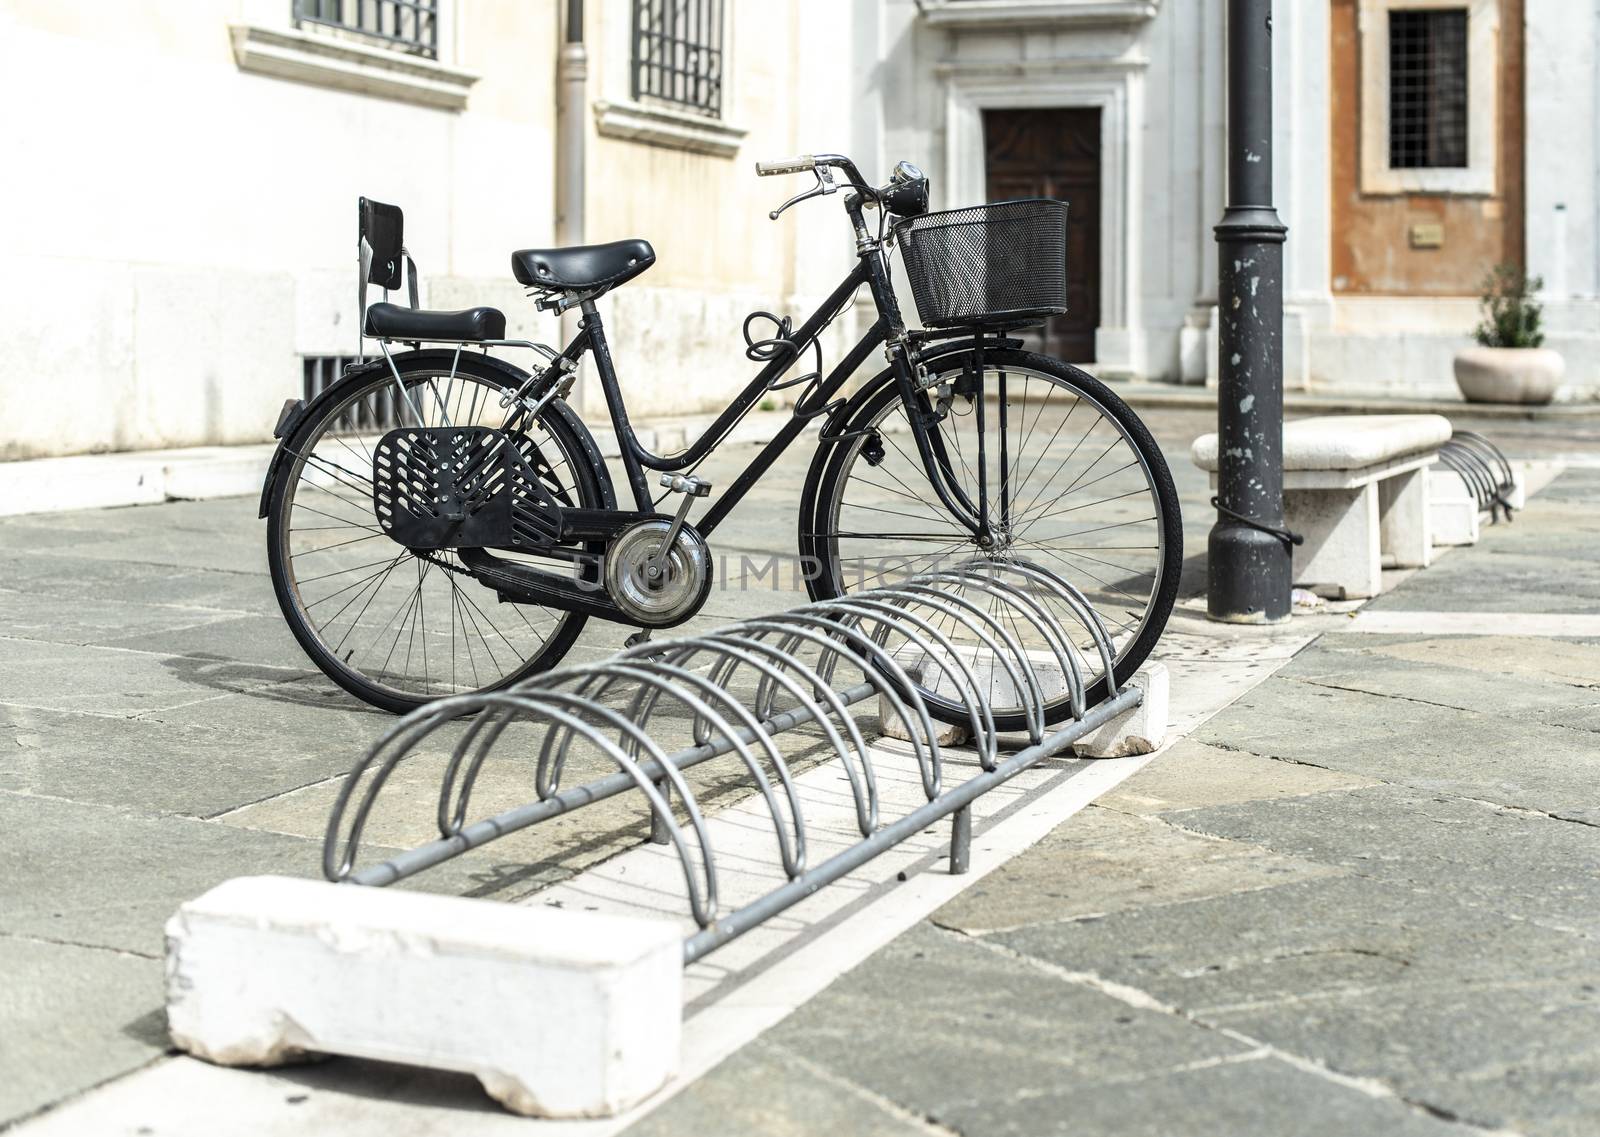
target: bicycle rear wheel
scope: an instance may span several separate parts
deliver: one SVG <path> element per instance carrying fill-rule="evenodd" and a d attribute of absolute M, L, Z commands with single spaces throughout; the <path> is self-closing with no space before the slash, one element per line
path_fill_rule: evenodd
<path fill-rule="evenodd" d="M 930 366 L 940 384 L 928 392 L 931 404 L 943 412 L 936 429 L 951 466 L 951 478 L 974 503 L 986 495 L 995 538 L 986 547 L 950 515 L 929 485 L 898 390 L 886 376 L 863 394 L 838 443 L 818 449 L 801 512 L 800 552 L 810 560 L 812 597 L 829 600 L 930 572 L 1027 565 L 1074 584 L 1112 639 L 1115 678 L 1123 682 L 1150 655 L 1176 599 L 1182 556 L 1181 518 L 1170 471 L 1149 432 L 1124 402 L 1092 376 L 1062 361 L 1024 351 L 987 350 L 980 378 L 968 352 L 945 356 Z M 947 614 L 924 613 L 949 637 L 975 674 L 986 678 L 992 710 L 1000 730 L 1021 730 L 1027 723 L 1022 697 L 990 657 L 993 650 Z M 1104 696 L 1106 668 L 1082 619 L 1043 578 L 1011 568 L 1013 583 L 1070 634 L 1089 702 Z M 1020 600 L 1015 607 L 984 600 L 993 641 L 1007 633 L 1048 670 L 1057 652 Z M 935 663 L 923 680 L 932 711 L 947 722 L 967 721 L 949 672 Z M 1047 694 L 1046 721 L 1061 721 L 1071 710 L 1070 690 L 1064 679 Z M 904 644 L 913 664 L 928 666 L 924 652 Z"/>
<path fill-rule="evenodd" d="M 587 617 L 548 607 L 498 602 L 495 591 L 479 583 L 453 549 L 410 549 L 386 534 L 374 509 L 373 458 L 379 440 L 391 427 L 505 427 L 508 414 L 499 397 L 526 376 L 482 357 L 422 351 L 396 358 L 400 381 L 384 366 L 309 416 L 285 441 L 289 456 L 268 504 L 268 560 L 277 599 L 291 630 L 316 665 L 342 687 L 374 706 L 399 713 L 451 694 L 504 687 L 560 661 L 576 639 Z M 594 457 L 566 406 L 553 402 L 507 437 L 561 504 L 600 509 L 606 504 Z M 497 555 L 573 575 L 583 571 L 577 554 L 599 548 L 571 548 L 561 556 L 536 556 L 497 551 Z"/>

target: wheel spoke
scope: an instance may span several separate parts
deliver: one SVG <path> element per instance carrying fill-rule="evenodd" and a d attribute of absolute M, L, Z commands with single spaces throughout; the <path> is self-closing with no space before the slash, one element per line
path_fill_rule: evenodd
<path fill-rule="evenodd" d="M 971 496 L 986 482 L 995 541 L 985 547 L 923 487 L 927 474 L 919 454 L 883 427 L 904 417 L 903 405 L 889 391 L 881 396 L 878 413 L 857 425 L 883 439 L 885 457 L 869 465 L 857 445 L 822 488 L 818 522 L 801 534 L 823 555 L 823 595 L 842 595 L 954 560 L 1013 560 L 1037 565 L 1075 583 L 1114 638 L 1119 659 L 1151 620 L 1164 621 L 1177 561 L 1168 557 L 1165 509 L 1176 509 L 1164 486 L 1165 464 L 1119 407 L 1093 387 L 1048 370 L 990 358 L 976 399 L 998 399 L 997 405 L 944 416 L 936 427 L 949 461 L 950 486 Z M 1003 628 L 1026 652 L 1050 650 L 1028 614 L 991 592 L 973 599 L 987 615 L 971 628 L 947 609 L 930 606 L 924 616 L 976 664 L 993 650 L 975 628 L 1004 645 Z M 1048 586 L 1020 579 L 1014 585 L 1063 622 L 1074 652 L 1082 657 L 1086 684 L 1097 680 L 1103 667 L 1093 637 Z M 993 667 L 973 673 L 994 692 L 1011 689 Z M 1018 705 L 993 708 L 997 715 L 1022 715 L 1019 696 L 1004 696 Z M 1065 693 L 1051 698 L 1064 707 Z"/>
<path fill-rule="evenodd" d="M 502 684 L 550 655 L 554 641 L 568 642 L 579 615 L 539 605 L 486 605 L 474 592 L 484 587 L 449 549 L 411 551 L 393 544 L 376 560 L 374 540 L 393 540 L 374 520 L 372 450 L 397 411 L 406 427 L 481 427 L 506 418 L 493 412 L 504 387 L 451 367 L 449 359 L 439 371 L 403 371 L 403 390 L 386 371 L 336 405 L 322 407 L 317 421 L 295 438 L 291 483 L 281 509 L 278 551 L 294 612 L 314 638 L 319 663 L 357 678 L 360 686 L 383 696 L 420 700 L 441 694 Z M 591 486 L 574 466 L 583 457 L 544 415 L 536 421 L 523 415 L 507 449 L 521 454 L 556 498 L 573 506 L 594 507 Z M 401 570 L 407 561 L 414 562 L 414 573 Z"/>

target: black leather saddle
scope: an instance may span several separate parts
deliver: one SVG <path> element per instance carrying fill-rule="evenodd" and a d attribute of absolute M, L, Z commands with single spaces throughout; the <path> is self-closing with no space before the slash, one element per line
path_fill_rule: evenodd
<path fill-rule="evenodd" d="M 640 274 L 654 263 L 655 253 L 649 242 L 641 239 L 632 239 L 603 244 L 551 249 L 518 250 L 511 255 L 514 277 L 524 286 L 555 291 L 584 291 L 615 286 Z"/>
<path fill-rule="evenodd" d="M 475 341 L 504 339 L 507 320 L 500 310 L 485 306 L 456 311 L 421 310 L 386 302 L 371 304 L 367 311 L 365 334 L 374 337 L 403 340 L 411 339 Z"/>

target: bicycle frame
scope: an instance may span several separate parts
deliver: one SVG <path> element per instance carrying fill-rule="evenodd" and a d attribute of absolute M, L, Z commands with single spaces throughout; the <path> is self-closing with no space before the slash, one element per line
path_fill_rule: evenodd
<path fill-rule="evenodd" d="M 858 264 L 790 338 L 795 347 L 767 362 L 692 446 L 670 458 L 650 452 L 639 441 L 630 422 L 601 319 L 593 299 L 583 300 L 581 329 L 560 355 L 574 363 L 587 351 L 592 354 L 636 508 L 645 514 L 655 510 L 645 470 L 672 472 L 688 469 L 703 459 L 809 348 L 850 302 L 863 283 L 870 286 L 880 317 L 829 373 L 803 392 L 791 418 L 751 461 L 694 528 L 708 537 L 770 466 L 824 409 L 876 347 L 889 343 L 888 357 L 908 412 L 919 453 L 936 494 L 959 522 L 983 540 L 989 533 L 986 491 L 980 486 L 980 503 L 975 506 L 960 488 L 938 432 L 927 429 L 932 410 L 914 378 L 912 342 L 905 329 L 878 243 L 867 234 L 859 202 L 847 206 L 858 233 Z M 920 340 L 958 338 L 968 332 L 925 335 Z M 975 342 L 982 344 L 984 329 L 972 329 Z"/>

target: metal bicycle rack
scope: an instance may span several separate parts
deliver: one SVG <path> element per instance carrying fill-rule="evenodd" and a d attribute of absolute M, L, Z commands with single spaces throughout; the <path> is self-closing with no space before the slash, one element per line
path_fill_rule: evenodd
<path fill-rule="evenodd" d="M 1515 487 L 1514 477 L 1510 462 L 1502 451 L 1484 436 L 1470 431 L 1455 431 L 1450 439 L 1438 448 L 1440 461 L 1445 468 L 1458 475 L 1476 501 L 1479 511 L 1489 513 L 1493 522 L 1498 522 L 1502 514 L 1509 523 L 1512 517 L 1513 507 L 1509 498 Z"/>
<path fill-rule="evenodd" d="M 603 662 L 550 671 L 500 691 L 442 698 L 397 721 L 353 768 L 331 813 L 324 846 L 324 874 L 332 881 L 372 886 L 389 885 L 509 835 L 607 798 L 634 791 L 649 805 L 654 842 L 672 846 L 681 864 L 687 908 L 699 930 L 684 941 L 685 963 L 691 963 L 946 816 L 952 816 L 950 871 L 966 872 L 971 838 L 971 803 L 980 795 L 1076 742 L 1142 701 L 1141 689 L 1116 685 L 1113 640 L 1083 592 L 1054 573 L 1023 561 L 973 560 L 933 573 L 672 641 L 642 643 Z M 764 799 L 783 882 L 762 897 L 725 913 L 719 907 L 718 867 L 704 813 L 683 771 L 728 753 L 738 755 L 741 784 Z M 438 836 L 379 862 L 358 866 L 367 821 L 392 773 L 432 740 L 451 742 L 435 806 Z M 860 840 L 813 866 L 807 860 L 807 824 L 790 763 L 778 745 L 779 736 L 810 724 L 833 751 L 847 783 Z M 899 817 L 883 817 L 871 746 L 853 712 L 873 697 L 897 719 L 912 751 L 925 803 Z M 473 794 L 511 750 L 534 767 L 532 800 L 473 819 Z M 930 702 L 965 723 L 977 756 L 977 772 L 949 786 L 946 767 Z M 668 754 L 653 737 L 652 718 L 688 718 L 692 744 Z M 561 784 L 576 747 L 615 770 L 577 786 Z M 1021 749 L 1003 750 L 994 708 L 997 691 L 1008 721 L 1023 721 Z M 1065 703 L 1071 716 L 1057 726 L 1046 725 L 1046 705 Z"/>

